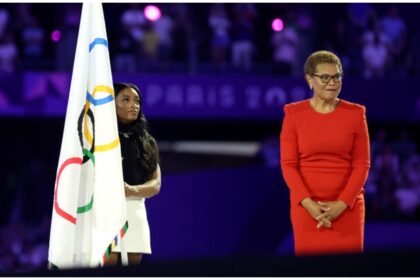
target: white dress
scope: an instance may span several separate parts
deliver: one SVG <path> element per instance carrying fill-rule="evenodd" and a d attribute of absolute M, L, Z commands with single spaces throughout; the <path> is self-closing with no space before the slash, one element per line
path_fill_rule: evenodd
<path fill-rule="evenodd" d="M 145 204 L 145 198 L 139 198 L 127 197 L 126 199 L 128 222 L 128 228 L 126 233 L 123 238 L 125 243 L 125 246 L 127 253 L 136 253 L 151 254 L 150 233 Z M 114 252 L 121 252 L 120 244 L 113 249 Z"/>

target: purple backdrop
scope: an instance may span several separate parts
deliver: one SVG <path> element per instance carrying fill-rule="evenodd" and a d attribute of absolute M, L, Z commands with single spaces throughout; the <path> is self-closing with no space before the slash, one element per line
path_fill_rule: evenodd
<path fill-rule="evenodd" d="M 150 75 L 146 74 L 126 75 L 115 74 L 114 81 L 124 81 L 136 83 L 142 89 L 144 96 L 144 111 L 149 118 L 171 119 L 175 118 L 196 119 L 249 119 L 276 120 L 282 117 L 282 106 L 287 103 L 308 98 L 312 95 L 303 79 L 291 78 L 281 78 L 272 76 L 210 75 Z M 43 73 L 28 72 L 20 75 L 14 75 L 0 80 L 0 94 L 8 101 L 6 105 L 0 106 L 0 115 L 26 115 L 65 116 L 70 80 L 70 74 L 57 72 Z M 418 80 L 385 80 L 369 81 L 357 79 L 345 79 L 341 97 L 347 100 L 363 104 L 367 107 L 368 119 L 372 121 L 414 121 L 420 119 L 420 91 L 417 86 Z"/>

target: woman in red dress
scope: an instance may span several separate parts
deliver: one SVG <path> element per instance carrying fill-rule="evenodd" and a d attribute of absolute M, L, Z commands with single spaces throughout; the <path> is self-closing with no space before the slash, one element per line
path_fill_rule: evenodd
<path fill-rule="evenodd" d="M 370 164 L 369 138 L 364 106 L 349 102 L 338 98 L 342 85 L 343 70 L 340 60 L 335 54 L 327 51 L 319 51 L 310 55 L 305 64 L 305 78 L 314 95 L 309 99 L 285 105 L 284 110 L 285 115 L 280 136 L 280 149 L 281 167 L 285 181 L 290 190 L 292 222 L 296 255 L 347 253 L 363 253 L 365 209 L 363 187 L 367 178 Z"/>

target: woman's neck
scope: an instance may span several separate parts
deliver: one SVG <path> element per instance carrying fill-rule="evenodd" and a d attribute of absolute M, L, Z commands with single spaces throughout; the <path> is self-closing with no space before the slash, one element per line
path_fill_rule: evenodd
<path fill-rule="evenodd" d="M 337 98 L 329 100 L 321 99 L 314 96 L 310 99 L 310 103 L 313 109 L 318 112 L 323 113 L 328 113 L 334 111 L 337 105 L 338 105 L 340 101 L 341 100 Z"/>

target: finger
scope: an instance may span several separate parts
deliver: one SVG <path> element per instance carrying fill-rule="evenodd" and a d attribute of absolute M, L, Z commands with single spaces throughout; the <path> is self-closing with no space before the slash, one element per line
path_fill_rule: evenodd
<path fill-rule="evenodd" d="M 319 221 L 324 218 L 328 216 L 330 214 L 328 213 L 323 213 L 321 214 L 316 217 L 314 218 Z"/>
<path fill-rule="evenodd" d="M 321 220 L 317 225 L 317 229 L 321 228 L 322 227 L 330 228 L 331 227 L 331 223 L 327 220 Z"/>
<path fill-rule="evenodd" d="M 326 227 L 331 227 L 331 221 L 330 221 L 327 219 L 323 219 L 322 221 L 324 225 L 328 226 Z"/>
<path fill-rule="evenodd" d="M 321 220 L 317 225 L 317 229 L 320 229 L 318 228 L 322 227 L 323 223 Z"/>
<path fill-rule="evenodd" d="M 327 228 L 331 228 L 331 224 L 324 224 L 323 226 Z"/>
<path fill-rule="evenodd" d="M 331 225 L 331 221 L 325 218 L 322 218 L 319 222 L 326 226 Z"/>
<path fill-rule="evenodd" d="M 319 208 L 323 211 L 330 211 L 331 209 L 331 207 L 326 203 L 319 201 L 318 202 Z"/>
<path fill-rule="evenodd" d="M 328 204 L 324 202 L 320 201 L 318 201 L 318 205 L 325 206 L 329 205 Z"/>
<path fill-rule="evenodd" d="M 326 211 L 330 211 L 331 209 L 331 207 L 327 206 L 320 206 L 320 209 L 325 212 Z"/>

